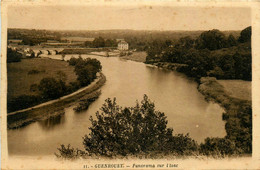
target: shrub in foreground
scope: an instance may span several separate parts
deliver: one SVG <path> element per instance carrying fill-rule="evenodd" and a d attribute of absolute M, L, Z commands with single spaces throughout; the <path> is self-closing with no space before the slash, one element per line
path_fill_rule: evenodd
<path fill-rule="evenodd" d="M 188 155 L 196 154 L 198 149 L 198 144 L 187 135 L 173 135 L 173 129 L 167 127 L 167 122 L 166 117 L 163 112 L 157 111 L 156 112 L 154 103 L 150 101 L 145 94 L 144 97 L 140 104 L 138 103 L 133 107 L 127 107 L 123 108 L 117 105 L 115 97 L 112 101 L 109 97 L 105 102 L 98 113 L 96 113 L 96 119 L 90 118 L 92 125 L 89 129 L 91 130 L 90 134 L 85 136 L 83 139 L 83 144 L 85 149 L 84 154 L 90 156 L 103 156 L 107 157 L 135 155 L 150 155 L 154 153 L 159 154 Z M 63 154 L 69 150 L 63 146 L 58 149 L 60 154 L 56 154 L 57 156 L 65 158 Z M 72 154 L 76 157 L 76 153 L 71 151 Z"/>

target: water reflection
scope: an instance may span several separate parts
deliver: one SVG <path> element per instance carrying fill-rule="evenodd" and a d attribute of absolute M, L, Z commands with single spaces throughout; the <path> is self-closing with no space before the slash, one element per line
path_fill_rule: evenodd
<path fill-rule="evenodd" d="M 53 130 L 56 126 L 61 125 L 65 123 L 65 119 L 64 114 L 65 113 L 63 110 L 63 113 L 58 115 L 52 116 L 50 118 L 43 120 L 42 120 L 38 122 L 40 126 L 43 130 Z"/>

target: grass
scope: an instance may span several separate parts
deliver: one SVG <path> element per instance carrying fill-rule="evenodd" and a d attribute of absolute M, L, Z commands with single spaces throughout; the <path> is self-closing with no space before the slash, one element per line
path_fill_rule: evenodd
<path fill-rule="evenodd" d="M 147 54 L 145 53 L 147 52 L 142 51 L 140 52 L 133 52 L 133 54 L 132 55 L 126 56 L 121 57 L 121 58 L 129 60 L 131 60 L 139 62 L 145 62 Z"/>
<path fill-rule="evenodd" d="M 67 78 L 66 83 L 71 82 L 76 80 L 77 78 L 76 74 L 74 72 L 74 67 L 69 65 L 68 63 L 64 61 L 48 59 L 44 58 L 36 58 L 32 59 L 22 59 L 21 62 L 12 63 L 8 63 L 7 66 L 8 74 L 7 72 L 8 82 L 8 94 L 7 94 L 9 99 L 22 95 L 26 94 L 27 95 L 34 95 L 37 93 L 35 92 L 30 91 L 30 86 L 33 84 L 38 84 L 41 80 L 42 78 L 47 77 L 51 77 L 58 78 L 57 71 L 61 71 L 65 73 Z M 33 70 L 37 70 L 38 74 L 29 74 L 27 73 Z"/>
<path fill-rule="evenodd" d="M 231 95 L 229 96 L 233 97 L 246 100 L 252 100 L 251 93 L 251 83 L 250 81 L 236 80 L 217 80 L 224 88 L 228 95 Z"/>

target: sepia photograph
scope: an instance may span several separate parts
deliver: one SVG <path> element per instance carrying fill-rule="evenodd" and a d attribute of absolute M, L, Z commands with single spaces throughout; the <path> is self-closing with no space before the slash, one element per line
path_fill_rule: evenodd
<path fill-rule="evenodd" d="M 147 2 L 139 1 L 125 3 L 110 1 L 97 2 L 93 1 L 46 1 L 2 1 L 1 65 L 1 157 L 3 169 L 206 169 L 211 168 L 260 169 L 258 140 L 259 128 L 256 118 L 259 101 L 256 91 L 259 79 L 259 72 L 255 71 L 259 65 L 259 56 L 257 52 L 259 36 L 259 3 L 239 3 L 231 2 L 227 3 L 207 2 L 202 3 L 158 1 Z"/>

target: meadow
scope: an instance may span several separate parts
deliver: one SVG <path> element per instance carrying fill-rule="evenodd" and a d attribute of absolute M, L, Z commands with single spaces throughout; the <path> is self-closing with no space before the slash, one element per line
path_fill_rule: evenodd
<path fill-rule="evenodd" d="M 134 53 L 128 56 L 124 56 L 120 58 L 124 59 L 140 62 L 145 62 L 147 54 L 146 52 L 143 51 L 139 52 L 132 52 Z"/>
<path fill-rule="evenodd" d="M 7 92 L 8 98 L 9 99 L 22 95 L 34 95 L 38 92 L 30 90 L 31 85 L 34 84 L 39 84 L 42 78 L 49 77 L 59 78 L 59 76 L 58 72 L 63 72 L 66 76 L 65 75 L 66 83 L 67 83 L 75 81 L 77 77 L 74 71 L 74 67 L 69 65 L 68 63 L 64 61 L 48 59 L 44 58 L 35 58 L 31 59 L 22 59 L 21 62 L 13 63 L 8 63 L 7 66 L 7 70 L 8 88 Z"/>
<path fill-rule="evenodd" d="M 251 86 L 252 82 L 251 81 L 237 80 L 217 80 L 224 88 L 228 95 L 231 95 L 229 96 L 237 98 L 251 101 L 252 100 L 251 91 Z"/>

